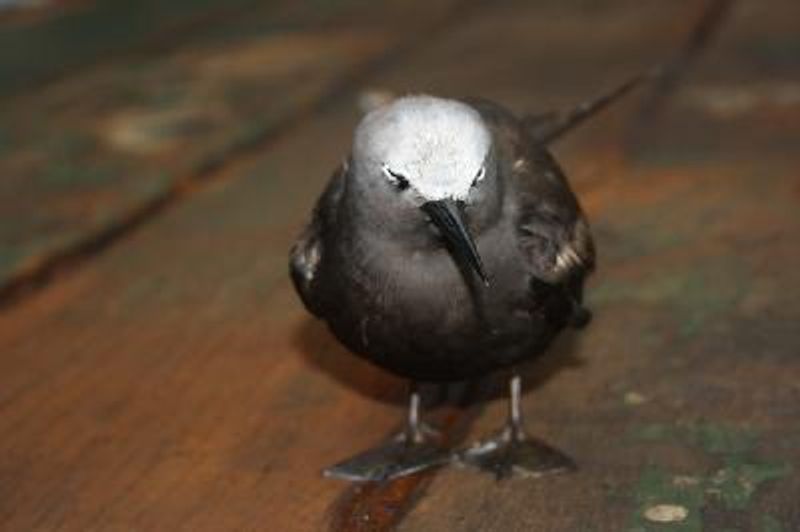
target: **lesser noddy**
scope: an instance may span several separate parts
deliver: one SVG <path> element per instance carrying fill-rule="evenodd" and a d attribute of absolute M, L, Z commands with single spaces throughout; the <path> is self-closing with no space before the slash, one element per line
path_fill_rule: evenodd
<path fill-rule="evenodd" d="M 602 96 L 564 112 L 520 117 L 487 100 L 457 100 L 424 95 L 403 96 L 366 114 L 356 129 L 350 155 L 334 173 L 316 205 L 310 222 L 290 251 L 290 271 L 296 290 L 309 311 L 326 322 L 336 338 L 354 353 L 414 383 L 459 381 L 478 378 L 542 354 L 557 334 L 567 326 L 586 324 L 591 314 L 581 305 L 584 280 L 595 266 L 595 252 L 589 224 L 560 167 L 548 150 L 548 144 L 626 93 L 647 76 L 641 74 Z M 574 463 L 562 453 L 526 435 L 522 425 L 519 373 L 511 372 L 509 416 L 504 430 L 458 454 L 459 461 L 505 476 L 512 474 L 535 475 L 572 469 Z M 419 394 L 412 386 L 406 428 L 395 440 L 325 470 L 327 475 L 357 481 L 384 480 L 445 463 L 450 457 L 419 419 Z"/>

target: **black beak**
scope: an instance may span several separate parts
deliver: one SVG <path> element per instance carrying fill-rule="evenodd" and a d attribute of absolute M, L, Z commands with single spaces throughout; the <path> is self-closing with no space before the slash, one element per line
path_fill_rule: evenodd
<path fill-rule="evenodd" d="M 463 220 L 461 207 L 455 200 L 440 200 L 425 202 L 421 208 L 440 231 L 447 245 L 460 267 L 466 270 L 472 269 L 480 278 L 485 286 L 489 285 L 488 279 L 473 239 Z"/>

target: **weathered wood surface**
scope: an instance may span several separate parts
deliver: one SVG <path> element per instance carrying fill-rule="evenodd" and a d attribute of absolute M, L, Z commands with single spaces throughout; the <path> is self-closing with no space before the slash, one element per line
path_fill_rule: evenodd
<path fill-rule="evenodd" d="M 272 2 L 246 9 L 246 0 L 223 7 L 239 16 L 221 17 L 219 24 L 192 33 L 166 52 L 158 49 L 136 56 L 125 55 L 0 105 L 0 289 L 46 275 L 53 261 L 104 240 L 118 228 L 147 216 L 197 181 L 205 178 L 226 161 L 252 149 L 327 98 L 340 94 L 356 75 L 397 48 L 436 29 L 455 1 L 368 4 L 337 2 L 321 7 L 314 3 Z M 104 8 L 76 26 L 96 25 L 101 36 L 111 14 Z M 165 26 L 179 8 L 173 6 L 162 13 Z M 42 60 L 33 51 L 21 55 L 37 66 Z M 138 17 L 154 17 L 155 7 L 144 6 Z M 126 4 L 117 15 L 124 20 L 133 7 Z M 215 14 L 207 5 L 204 17 Z M 38 43 L 34 35 L 27 40 Z"/>
<path fill-rule="evenodd" d="M 629 131 L 635 100 L 588 126 L 558 150 L 595 224 L 602 264 L 588 291 L 596 319 L 585 332 L 563 338 L 545 361 L 531 368 L 525 407 L 531 430 L 569 452 L 582 466 L 578 473 L 557 478 L 499 483 L 472 472 L 449 469 L 384 489 L 385 506 L 375 506 L 367 494 L 319 476 L 319 469 L 373 443 L 396 427 L 404 385 L 348 355 L 302 311 L 286 279 L 286 249 L 331 169 L 345 151 L 358 113 L 346 99 L 254 153 L 218 170 L 220 177 L 82 266 L 5 310 L 0 322 L 0 530 L 259 530 L 382 529 L 374 522 L 394 524 L 402 530 L 574 531 L 637 530 L 786 531 L 800 529 L 800 428 L 798 267 L 800 184 L 796 146 L 800 130 L 800 70 L 795 60 L 800 41 L 791 22 L 800 18 L 795 2 L 775 1 L 737 6 L 720 38 L 661 117 L 660 131 Z M 584 3 L 492 3 L 370 82 L 377 87 L 481 94 L 508 101 L 517 111 L 573 102 L 668 54 L 685 33 L 700 4 L 619 1 L 588 8 Z M 505 405 L 499 398 L 484 408 L 450 409 L 438 416 L 456 436 L 467 442 L 497 427 Z M 678 506 L 689 511 L 684 521 L 655 525 L 644 514 L 656 505 Z M 645 142 L 632 154 L 619 148 L 632 135 Z"/>
<path fill-rule="evenodd" d="M 77 69 L 116 62 L 124 55 L 144 55 L 158 51 L 165 51 L 217 32 L 221 26 L 249 17 L 266 7 L 274 13 L 276 9 L 285 11 L 288 3 L 281 0 L 173 0 L 169 2 L 158 0 L 119 0 L 112 2 L 89 0 L 51 0 L 42 2 L 16 2 L 16 6 L 3 4 L 0 10 L 0 96 L 7 97 L 60 77 L 73 76 Z M 321 5 L 312 6 L 309 2 L 295 2 L 307 13 L 321 10 Z"/>
<path fill-rule="evenodd" d="M 587 291 L 596 319 L 582 334 L 567 338 L 553 351 L 550 366 L 531 369 L 536 384 L 525 398 L 530 429 L 577 457 L 581 468 L 578 474 L 534 482 L 522 480 L 503 483 L 451 468 L 439 474 L 399 528 L 404 531 L 472 530 L 657 531 L 787 531 L 800 529 L 800 429 L 797 425 L 800 365 L 799 305 L 800 269 L 796 234 L 800 226 L 800 183 L 796 145 L 800 138 L 800 64 L 796 61 L 800 43 L 793 21 L 800 17 L 796 3 L 739 4 L 709 54 L 700 60 L 687 85 L 662 115 L 657 131 L 637 131 L 639 151 L 627 159 L 608 161 L 610 145 L 630 137 L 626 126 L 611 132 L 601 120 L 561 152 L 592 218 L 600 252 L 600 268 Z M 498 428 L 506 405 L 494 403 L 473 426 L 467 442 Z M 688 509 L 685 520 L 659 525 L 645 516 L 660 504 Z"/>

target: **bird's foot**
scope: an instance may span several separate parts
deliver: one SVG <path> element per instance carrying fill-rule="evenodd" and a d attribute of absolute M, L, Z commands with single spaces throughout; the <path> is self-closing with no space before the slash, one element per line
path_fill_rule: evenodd
<path fill-rule="evenodd" d="M 521 428 L 509 426 L 493 437 L 479 442 L 457 454 L 456 459 L 458 464 L 477 468 L 494 474 L 498 480 L 514 476 L 536 478 L 546 475 L 570 472 L 577 469 L 573 460 L 563 453 L 541 441 L 527 436 Z"/>
<path fill-rule="evenodd" d="M 421 424 L 413 430 L 406 430 L 393 438 L 385 444 L 366 451 L 324 470 L 324 476 L 331 478 L 336 478 L 356 482 L 380 482 L 412 474 L 449 463 L 451 454 L 440 445 L 441 438 L 438 432 L 426 425 Z"/>

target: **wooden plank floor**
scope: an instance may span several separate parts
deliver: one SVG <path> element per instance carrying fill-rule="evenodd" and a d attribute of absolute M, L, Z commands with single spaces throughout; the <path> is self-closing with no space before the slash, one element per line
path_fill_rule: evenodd
<path fill-rule="evenodd" d="M 291 123 L 350 86 L 359 74 L 419 36 L 434 30 L 455 3 L 450 0 L 428 2 L 366 6 L 338 3 L 327 9 L 290 2 L 270 2 L 256 8 L 239 10 L 237 17 L 221 18 L 220 23 L 191 35 L 165 52 L 121 57 L 119 62 L 110 61 L 0 105 L 0 172 L 4 177 L 0 192 L 0 294 L 48 275 L 54 259 L 63 261 L 75 250 L 97 247 L 121 229 L 149 216 L 195 183 L 213 177 L 215 170 L 246 152 L 254 149 Z M 102 28 L 109 24 L 107 9 L 86 18 Z M 205 16 L 214 16 L 215 10 L 206 5 Z M 128 8 L 120 9 L 118 16 L 125 18 Z M 36 35 L 27 35 L 28 40 L 38 43 Z M 102 40 L 94 45 L 99 48 L 108 43 Z M 74 31 L 90 24 L 82 21 Z M 425 18 L 416 16 L 424 8 Z"/>
<path fill-rule="evenodd" d="M 788 531 L 800 529 L 800 395 L 799 274 L 800 186 L 800 85 L 798 5 L 790 0 L 735 4 L 719 36 L 654 123 L 634 129 L 641 101 L 630 100 L 567 140 L 557 151 L 592 219 L 602 263 L 587 292 L 596 319 L 585 332 L 563 337 L 545 360 L 527 369 L 526 415 L 532 431 L 570 453 L 580 464 L 579 472 L 554 479 L 502 481 L 451 468 L 384 486 L 356 487 L 320 477 L 321 468 L 379 441 L 397 427 L 404 383 L 350 356 L 300 306 L 286 278 L 286 252 L 324 182 L 345 151 L 358 116 L 355 89 L 319 107 L 247 152 L 225 160 L 202 181 L 105 247 L 2 309 L 0 323 L 0 530 L 155 530 L 662 531 Z M 591 6 L 583 2 L 530 3 L 508 0 L 453 10 L 446 3 L 363 15 L 363 29 L 383 20 L 414 21 L 430 10 L 446 22 L 420 46 L 401 49 L 392 63 L 371 71 L 358 87 L 490 96 L 523 111 L 572 104 L 673 53 L 705 3 L 610 0 Z M 431 412 L 458 446 L 496 429 L 505 409 L 502 399 L 489 388 L 490 401 Z M 25 98 L 54 98 L 66 87 L 100 89 L 103 73 L 91 71 Z M 365 57 L 359 46 L 341 48 L 341 72 L 363 68 Z M 686 513 L 668 524 L 652 521 L 658 507 Z M 389 38 L 372 50 L 379 54 L 396 40 Z M 383 32 L 393 36 L 400 25 L 388 23 Z M 245 78 L 253 63 L 242 59 Z M 266 111 L 253 100 L 252 113 Z"/>

